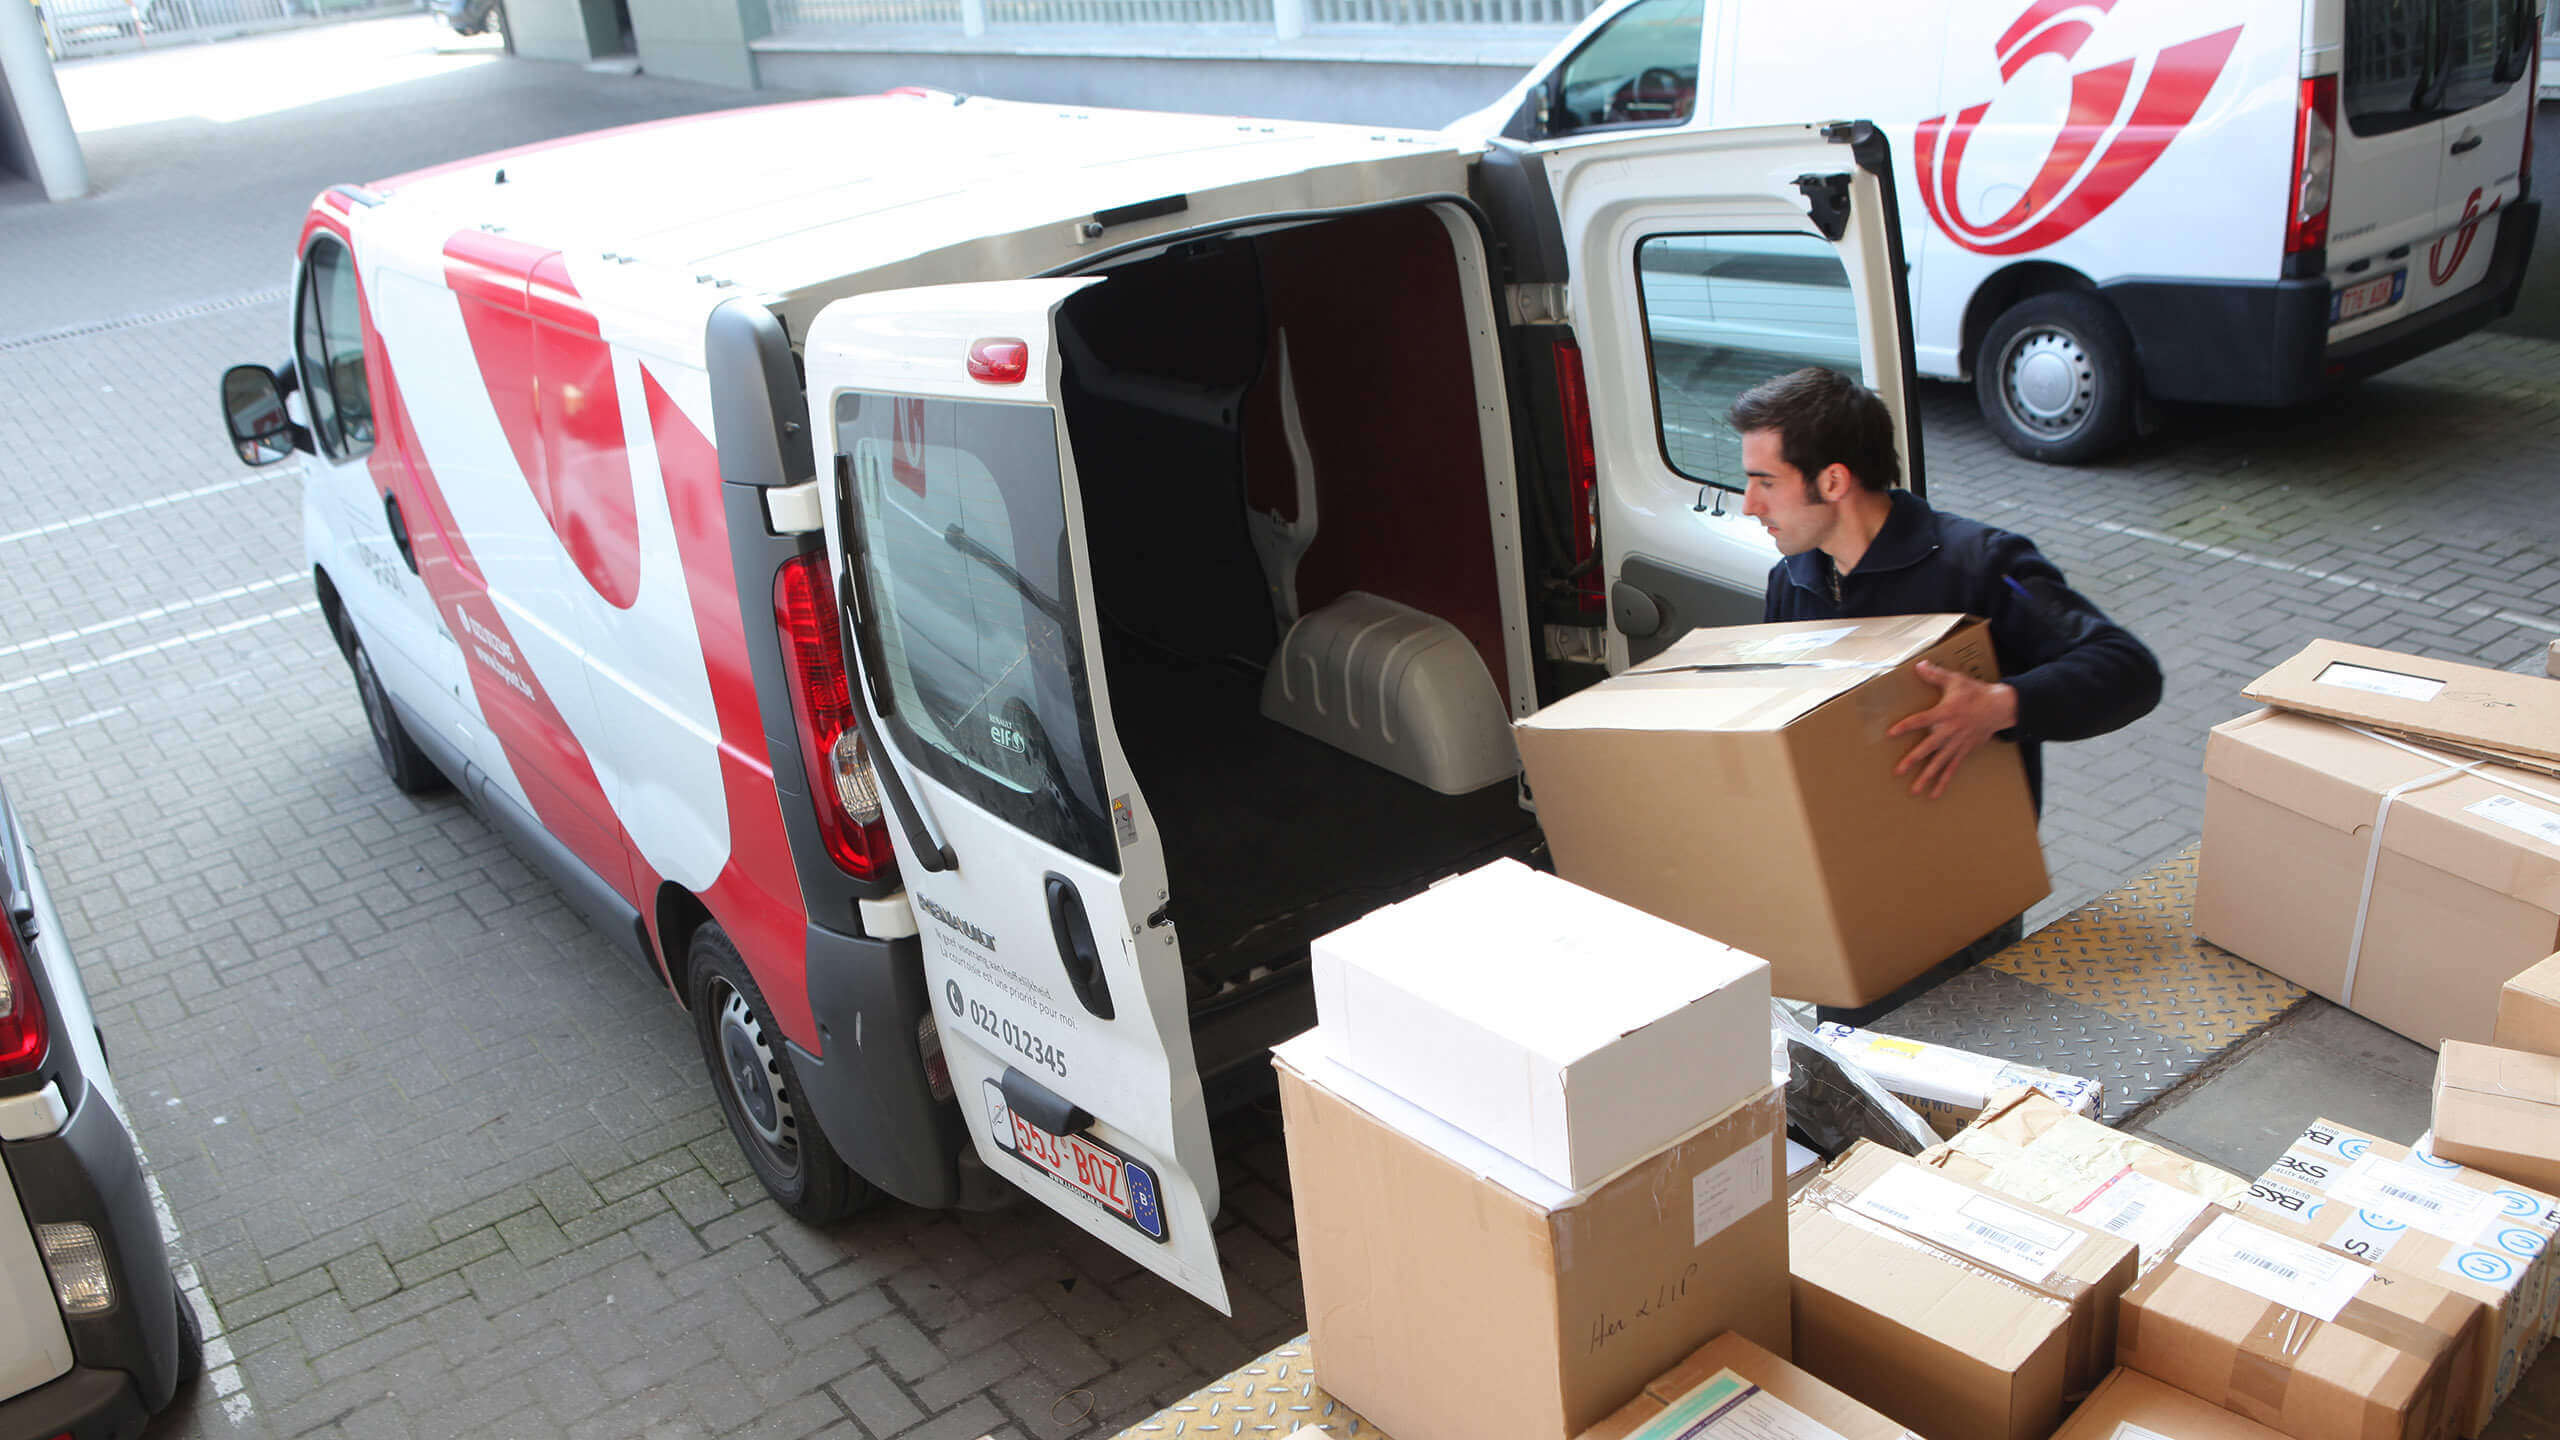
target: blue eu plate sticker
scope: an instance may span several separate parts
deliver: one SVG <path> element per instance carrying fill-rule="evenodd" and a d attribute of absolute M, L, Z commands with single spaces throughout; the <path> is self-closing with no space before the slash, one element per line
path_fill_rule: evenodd
<path fill-rule="evenodd" d="M 1160 1241 L 1166 1237 L 1155 1177 L 1148 1168 L 1133 1161 L 1126 1164 L 1126 1175 L 1130 1193 L 1132 1222 L 1150 1237 Z"/>

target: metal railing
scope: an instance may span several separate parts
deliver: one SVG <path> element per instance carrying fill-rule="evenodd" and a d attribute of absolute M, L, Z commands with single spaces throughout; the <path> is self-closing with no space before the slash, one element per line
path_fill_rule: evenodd
<path fill-rule="evenodd" d="M 1512 29 L 1562 29 L 1579 22 L 1599 0 L 772 0 L 777 31 L 866 25 L 958 26 L 964 34 L 980 35 L 990 26 L 1249 27 L 1293 39 L 1314 27 L 1466 27 Z"/>
<path fill-rule="evenodd" d="M 197 40 L 382 11 L 417 9 L 417 0 L 38 0 L 42 28 L 56 57 L 67 58 Z"/>

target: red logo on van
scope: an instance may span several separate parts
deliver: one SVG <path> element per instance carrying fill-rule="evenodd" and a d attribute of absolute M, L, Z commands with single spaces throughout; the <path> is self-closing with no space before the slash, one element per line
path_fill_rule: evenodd
<path fill-rule="evenodd" d="M 2004 214 L 1979 222 L 1964 214 L 1956 198 L 1957 176 L 1968 144 L 1990 106 L 1988 101 L 1920 123 L 1915 143 L 1922 199 L 1933 220 L 1959 245 L 1982 254 L 2007 255 L 2036 250 L 2065 238 L 2112 205 L 2147 171 L 2194 116 L 2228 60 L 2243 27 L 2234 27 L 2163 49 L 2138 92 L 2131 86 L 2137 64 L 2129 57 L 2073 75 L 2070 110 L 2040 168 Z M 2035 57 L 2074 58 L 2118 0 L 2034 0 L 1994 45 L 2004 85 Z"/>
<path fill-rule="evenodd" d="M 2484 190 L 2476 186 L 2466 201 L 2460 229 L 2451 236 L 2439 238 L 2429 249 L 2428 270 L 2433 285 L 2441 287 L 2449 283 L 2460 270 L 2474 241 L 2480 222 L 2496 212 L 2503 197 L 2493 198 L 2485 212 L 2478 206 Z M 2443 255 L 2447 238 L 2455 243 L 2450 258 Z"/>

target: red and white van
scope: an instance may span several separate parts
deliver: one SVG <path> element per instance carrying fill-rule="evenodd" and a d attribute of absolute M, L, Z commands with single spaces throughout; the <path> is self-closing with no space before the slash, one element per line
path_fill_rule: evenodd
<path fill-rule="evenodd" d="M 1772 546 L 1726 493 L 1741 471 L 1716 417 L 1739 387 L 1798 366 L 1810 332 L 1903 416 L 1907 477 L 1922 473 L 1906 392 L 1909 334 L 1889 152 L 1866 124 L 1582 135 L 1532 147 L 1348 127 L 1043 107 L 914 92 L 741 111 L 579 138 L 320 195 L 302 227 L 290 360 L 225 375 L 223 410 L 244 461 L 306 460 L 306 554 L 390 775 L 406 791 L 452 782 L 689 1008 L 733 1130 L 780 1203 L 821 1222 L 878 1189 L 923 1206 L 980 1205 L 1014 1184 L 1199 1297 L 1223 1306 L 1209 1114 L 1267 1076 L 1267 1046 L 1309 1024 L 1308 939 L 1452 871 L 1538 843 L 1518 792 L 1508 722 L 1697 624 L 1757 620 Z M 1688 388 L 1654 389 L 1656 335 L 1718 343 L 1725 361 Z M 1674 436 L 1721 480 L 1704 486 L 1668 461 Z"/>
<path fill-rule="evenodd" d="M 2529 161 L 2541 28 L 2538 0 L 1879 0 L 1817 24 L 1770 0 L 1626 0 L 1603 7 L 1503 100 L 1452 128 L 1540 144 L 1562 136 L 1756 124 L 1824 112 L 1872 116 L 1899 155 L 1919 374 L 1974 382 L 1985 421 L 2017 452 L 2072 462 L 2102 455 L 2135 432 L 2145 399 L 2291 405 L 2449 342 L 2512 309 L 2539 221 Z"/>

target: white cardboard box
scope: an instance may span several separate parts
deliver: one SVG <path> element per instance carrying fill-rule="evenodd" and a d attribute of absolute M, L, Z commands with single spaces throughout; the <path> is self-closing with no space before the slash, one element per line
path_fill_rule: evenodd
<path fill-rule="evenodd" d="M 1457 877 L 1314 941 L 1312 950 L 1318 1017 L 1339 1063 L 1571 1189 L 1582 1189 L 1633 1163 L 1768 1086 L 1769 967 L 1757 958 L 1509 859 Z"/>

